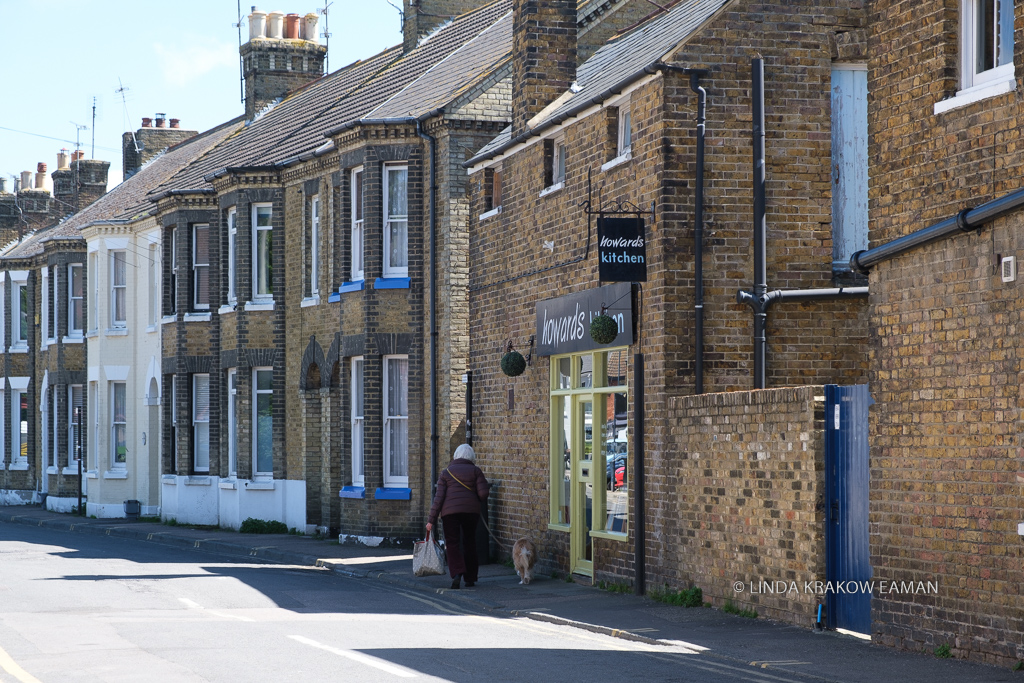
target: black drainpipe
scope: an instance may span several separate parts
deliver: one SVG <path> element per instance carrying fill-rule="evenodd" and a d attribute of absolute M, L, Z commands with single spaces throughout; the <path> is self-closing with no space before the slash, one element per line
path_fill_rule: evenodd
<path fill-rule="evenodd" d="M 759 301 L 765 296 L 767 289 L 766 267 L 765 150 L 764 87 L 764 63 L 762 58 L 754 58 L 752 62 L 752 110 L 753 165 L 754 277 L 753 282 L 754 298 Z M 765 388 L 766 307 L 754 307 L 754 389 L 761 389 Z"/>
<path fill-rule="evenodd" d="M 966 209 L 942 221 L 869 250 L 856 252 L 850 259 L 851 270 L 867 275 L 870 268 L 879 263 L 959 232 L 970 232 L 974 230 L 980 230 L 983 225 L 1018 209 L 1024 205 L 1024 190 L 1019 190 L 987 202 L 974 209 Z"/>
<path fill-rule="evenodd" d="M 696 339 L 695 360 L 695 394 L 704 394 L 704 326 L 703 237 L 704 215 L 704 187 L 706 100 L 706 90 L 699 85 L 701 72 L 690 71 L 690 87 L 698 95 L 696 157 L 696 174 L 694 232 L 695 316 L 695 335 Z"/>
<path fill-rule="evenodd" d="M 431 501 L 437 480 L 438 462 L 437 406 L 437 342 L 436 301 L 436 208 L 435 204 L 436 182 L 435 178 L 436 170 L 435 156 L 436 150 L 436 139 L 422 130 L 421 120 L 416 119 L 416 134 L 429 142 L 429 258 L 430 262 L 429 275 L 430 290 L 429 297 L 430 357 L 430 437 L 431 459 Z"/>
<path fill-rule="evenodd" d="M 741 290 L 737 292 L 737 302 L 752 307 L 754 314 L 754 389 L 764 389 L 766 384 L 766 321 L 768 309 L 775 303 L 781 301 L 806 301 L 829 300 L 866 297 L 869 292 L 868 287 L 830 288 L 798 290 L 775 290 L 768 293 L 766 270 L 766 230 L 765 185 L 766 175 L 765 152 L 764 85 L 764 64 L 762 58 L 754 58 L 752 62 L 752 101 L 753 173 L 754 235 L 753 239 L 754 265 L 753 292 Z"/>

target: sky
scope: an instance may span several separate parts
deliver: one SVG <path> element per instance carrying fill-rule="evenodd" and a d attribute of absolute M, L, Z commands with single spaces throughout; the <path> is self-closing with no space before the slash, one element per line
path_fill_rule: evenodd
<path fill-rule="evenodd" d="M 77 135 L 86 158 L 92 158 L 95 134 L 95 158 L 110 161 L 108 190 L 122 180 L 121 133 L 141 127 L 141 119 L 159 112 L 180 120 L 182 128 L 202 131 L 242 114 L 236 0 L 174 0 L 170 3 L 111 0 L 0 0 L 0 23 L 5 27 L 0 42 L 0 175 L 8 178 L 7 191 L 14 189 L 10 178 L 25 170 L 35 172 L 38 161 L 48 164 L 48 174 L 56 170 L 57 154 L 63 147 L 73 151 Z M 400 12 L 386 0 L 334 0 L 328 10 L 329 39 L 328 68 L 332 71 L 401 42 Z M 291 0 L 273 5 L 257 5 L 260 10 L 304 14 L 324 8 L 324 0 Z M 242 41 L 248 40 L 248 22 L 253 0 L 242 2 Z M 96 101 L 96 119 L 93 127 L 93 97 Z M 318 30 L 324 32 L 323 17 Z"/>

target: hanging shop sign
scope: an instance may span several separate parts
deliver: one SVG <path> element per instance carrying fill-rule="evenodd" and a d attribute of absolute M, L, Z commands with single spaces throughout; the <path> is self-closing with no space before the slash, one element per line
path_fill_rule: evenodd
<path fill-rule="evenodd" d="M 646 244 L 643 217 L 639 215 L 610 217 L 601 215 L 598 219 L 598 239 L 599 279 L 603 282 L 647 282 Z"/>
<path fill-rule="evenodd" d="M 536 313 L 536 354 L 540 356 L 558 355 L 632 344 L 634 327 L 631 284 L 623 282 L 604 286 L 565 296 L 538 302 Z M 618 324 L 619 334 L 610 345 L 597 344 L 591 337 L 589 330 L 592 319 L 602 314 L 602 310 Z"/>

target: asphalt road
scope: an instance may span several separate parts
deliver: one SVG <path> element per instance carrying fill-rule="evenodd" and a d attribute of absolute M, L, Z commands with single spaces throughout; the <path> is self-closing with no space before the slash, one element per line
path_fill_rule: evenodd
<path fill-rule="evenodd" d="M 801 683 L 817 679 L 784 672 L 759 670 L 685 644 L 668 647 L 628 641 L 564 626 L 482 612 L 372 580 L 347 578 L 322 569 L 238 561 L 230 557 L 129 540 L 0 523 L 0 682 L 110 681 L 381 681 L 410 679 L 456 681 L 659 681 Z"/>

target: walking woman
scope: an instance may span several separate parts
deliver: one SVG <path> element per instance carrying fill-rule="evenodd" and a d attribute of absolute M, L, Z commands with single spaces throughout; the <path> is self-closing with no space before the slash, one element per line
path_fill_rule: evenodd
<path fill-rule="evenodd" d="M 458 589 L 463 578 L 467 587 L 473 587 L 478 579 L 478 559 L 476 541 L 476 530 L 482 502 L 489 495 L 489 485 L 482 471 L 474 464 L 475 452 L 471 446 L 463 444 L 456 449 L 452 461 L 442 472 L 437 483 L 436 493 L 428 516 L 427 531 L 431 532 L 439 514 L 442 519 L 449 571 L 452 578 L 451 589 Z"/>

